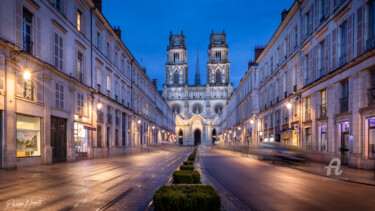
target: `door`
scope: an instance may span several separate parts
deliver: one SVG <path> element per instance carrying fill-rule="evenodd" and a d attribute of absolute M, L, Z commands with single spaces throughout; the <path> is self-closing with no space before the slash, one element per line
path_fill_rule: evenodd
<path fill-rule="evenodd" d="M 341 140 L 341 157 L 342 155 L 341 161 L 342 165 L 348 165 L 349 155 L 349 133 L 342 133 Z"/>
<path fill-rule="evenodd" d="M 58 162 L 65 162 L 66 160 L 67 154 L 67 150 L 66 143 L 67 145 L 66 136 L 66 119 L 61 118 L 57 117 L 51 116 L 51 141 L 52 157 L 52 161 L 53 163 Z"/>
<path fill-rule="evenodd" d="M 201 131 L 198 129 L 196 129 L 194 133 L 194 145 L 200 145 L 201 143 Z"/>

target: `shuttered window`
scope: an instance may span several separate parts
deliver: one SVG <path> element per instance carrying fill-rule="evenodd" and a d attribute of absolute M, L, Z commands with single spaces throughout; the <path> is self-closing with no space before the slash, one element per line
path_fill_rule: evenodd
<path fill-rule="evenodd" d="M 57 69 L 62 71 L 63 69 L 63 39 L 59 34 L 55 33 L 54 40 L 54 65 Z"/>
<path fill-rule="evenodd" d="M 77 112 L 80 114 L 84 114 L 84 96 L 82 94 L 78 93 L 77 94 Z"/>
<path fill-rule="evenodd" d="M 58 83 L 56 83 L 55 89 L 56 87 L 55 96 L 55 107 L 57 108 L 64 109 L 64 86 Z"/>

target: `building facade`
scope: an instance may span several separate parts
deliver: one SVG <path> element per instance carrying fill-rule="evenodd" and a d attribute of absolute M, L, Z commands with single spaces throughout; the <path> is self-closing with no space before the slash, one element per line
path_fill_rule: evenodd
<path fill-rule="evenodd" d="M 296 0 L 289 10 L 282 13 L 282 22 L 268 43 L 264 48 L 257 48 L 256 59 L 249 63 L 249 68 L 245 76 L 220 115 L 220 137 L 222 142 L 228 144 L 257 144 L 261 142 L 279 142 L 297 146 L 310 152 L 311 159 L 327 162 L 334 157 L 341 157 L 342 164 L 358 168 L 369 169 L 374 168 L 375 148 L 375 34 L 375 2 L 362 0 L 355 1 L 345 0 Z"/>
<path fill-rule="evenodd" d="M 118 27 L 112 28 L 101 12 L 101 1 L 81 0 L 16 0 L 12 1 L 0 0 L 0 123 L 1 127 L 0 146 L 0 168 L 12 168 L 92 158 L 121 155 L 140 151 L 141 147 L 153 143 L 159 143 L 172 137 L 175 126 L 175 115 L 157 90 L 157 81 L 151 82 L 146 73 L 146 69 L 141 67 L 121 40 L 121 31 Z"/>
<path fill-rule="evenodd" d="M 217 140 L 217 134 L 219 127 L 219 118 L 218 114 L 226 103 L 232 91 L 232 86 L 229 75 L 230 71 L 230 63 L 228 59 L 228 46 L 226 42 L 226 36 L 225 32 L 219 33 L 212 32 L 210 36 L 210 43 L 208 47 L 207 76 L 207 84 L 201 84 L 200 80 L 199 63 L 199 59 L 197 54 L 197 64 L 194 85 L 188 85 L 188 78 L 187 49 L 185 43 L 185 37 L 182 31 L 181 34 L 170 34 L 169 39 L 169 44 L 167 48 L 166 77 L 166 81 L 163 87 L 163 96 L 172 109 L 176 114 L 176 127 L 175 131 L 178 142 L 182 145 L 210 145 Z"/>

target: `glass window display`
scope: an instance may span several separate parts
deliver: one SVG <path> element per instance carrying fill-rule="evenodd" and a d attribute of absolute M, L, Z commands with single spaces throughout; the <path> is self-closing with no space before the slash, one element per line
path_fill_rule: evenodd
<path fill-rule="evenodd" d="M 17 121 L 16 125 L 17 133 L 16 143 L 17 147 L 17 157 L 24 157 L 39 156 L 41 155 L 40 146 L 40 119 L 39 117 L 35 117 L 17 114 Z"/>

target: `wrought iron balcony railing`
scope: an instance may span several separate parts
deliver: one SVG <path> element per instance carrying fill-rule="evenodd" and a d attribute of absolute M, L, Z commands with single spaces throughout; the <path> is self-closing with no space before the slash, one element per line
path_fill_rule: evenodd
<path fill-rule="evenodd" d="M 324 104 L 320 105 L 319 117 L 326 117 L 327 111 L 326 113 L 327 109 L 327 104 Z"/>

